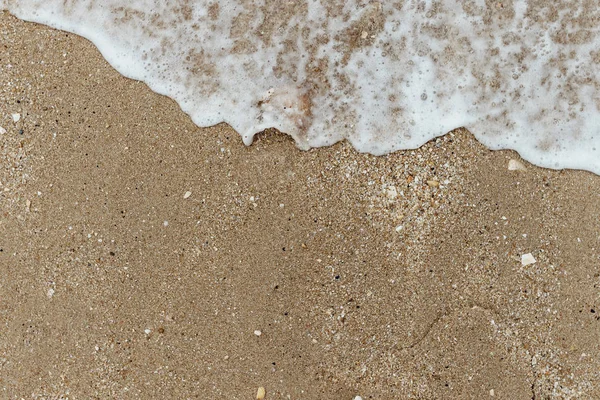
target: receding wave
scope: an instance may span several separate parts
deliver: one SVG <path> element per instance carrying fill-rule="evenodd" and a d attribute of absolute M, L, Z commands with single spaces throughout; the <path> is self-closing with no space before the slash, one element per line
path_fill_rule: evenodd
<path fill-rule="evenodd" d="M 326 145 L 345 139 L 360 151 L 381 154 L 414 147 L 458 127 L 467 127 L 481 142 L 493 149 L 511 148 L 535 164 L 552 168 L 578 168 L 600 173 L 600 8 L 596 1 L 501 0 L 429 1 L 403 0 L 390 1 L 326 0 L 291 1 L 273 0 L 190 1 L 182 0 L 0 0 L 0 6 L 18 17 L 76 33 L 90 39 L 114 67 L 124 75 L 146 82 L 152 89 L 175 99 L 200 127 L 226 122 L 238 131 L 247 145 L 258 131 L 272 126 L 291 135 L 301 149 Z"/>

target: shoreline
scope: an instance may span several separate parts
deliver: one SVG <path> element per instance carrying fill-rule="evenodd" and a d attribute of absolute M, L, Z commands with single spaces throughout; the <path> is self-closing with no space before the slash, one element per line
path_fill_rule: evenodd
<path fill-rule="evenodd" d="M 417 148 L 379 157 L 356 153 L 347 143 L 306 151 L 297 150 L 290 137 L 271 131 L 258 135 L 248 148 L 226 124 L 198 129 L 171 99 L 152 93 L 145 84 L 123 78 L 107 64 L 89 42 L 74 35 L 18 20 L 3 12 L 0 16 L 4 47 L 0 48 L 1 110 L 1 167 L 0 286 L 4 294 L 0 306 L 0 387 L 6 397 L 119 398 L 254 397 L 258 387 L 266 387 L 267 398 L 463 398 L 600 397 L 600 349 L 598 237 L 600 230 L 600 178 L 588 172 L 544 170 L 522 161 L 514 151 L 489 151 L 462 128 Z M 510 159 L 521 161 L 526 171 L 508 171 Z M 537 262 L 524 266 L 520 258 L 530 252 Z"/>

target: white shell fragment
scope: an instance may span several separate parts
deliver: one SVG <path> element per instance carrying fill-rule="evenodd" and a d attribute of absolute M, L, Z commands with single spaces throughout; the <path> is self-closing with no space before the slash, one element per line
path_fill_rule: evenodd
<path fill-rule="evenodd" d="M 525 266 L 536 263 L 536 259 L 534 257 L 531 253 L 526 253 L 528 254 L 524 254 L 521 256 L 521 260 L 522 266 Z"/>
<path fill-rule="evenodd" d="M 526 171 L 526 168 L 524 164 L 516 160 L 512 159 L 511 159 L 508 164 L 508 170 L 513 171 Z"/>

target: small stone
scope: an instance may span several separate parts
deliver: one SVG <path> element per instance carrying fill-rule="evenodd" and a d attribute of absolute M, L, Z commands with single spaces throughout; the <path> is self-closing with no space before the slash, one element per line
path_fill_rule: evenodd
<path fill-rule="evenodd" d="M 256 399 L 258 400 L 262 400 L 264 399 L 266 395 L 266 391 L 264 387 L 259 387 L 257 391 Z"/>
<path fill-rule="evenodd" d="M 521 256 L 521 260 L 522 266 L 525 266 L 536 263 L 536 259 L 534 257 L 531 253 L 526 253 L 528 254 L 524 254 Z"/>
<path fill-rule="evenodd" d="M 190 191 L 186 191 L 184 195 L 183 196 L 184 199 L 188 199 L 192 194 L 192 192 Z"/>
<path fill-rule="evenodd" d="M 495 392 L 494 389 L 490 389 L 489 393 L 491 397 L 494 397 L 495 396 Z"/>
<path fill-rule="evenodd" d="M 7 131 L 2 127 L 0 127 L 0 134 L 2 134 L 2 135 L 6 133 Z"/>
<path fill-rule="evenodd" d="M 151 333 L 151 330 L 149 329 L 145 329 L 144 332 L 147 336 L 148 335 Z"/>
<path fill-rule="evenodd" d="M 29 212 L 31 209 L 31 202 L 30 200 L 26 200 L 26 210 Z"/>
<path fill-rule="evenodd" d="M 428 180 L 427 182 L 428 186 L 433 187 L 438 187 L 439 185 L 439 181 L 435 180 Z"/>
<path fill-rule="evenodd" d="M 19 121 L 21 118 L 21 114 L 17 113 L 13 113 L 15 114 L 12 114 L 12 118 L 15 123 Z"/>
<path fill-rule="evenodd" d="M 368 32 L 364 31 L 361 34 L 361 38 L 364 39 L 366 39 L 368 36 Z"/>
<path fill-rule="evenodd" d="M 385 191 L 386 192 L 386 196 L 391 200 L 395 199 L 398 195 L 398 192 L 396 187 L 392 185 L 388 186 Z"/>
<path fill-rule="evenodd" d="M 256 336 L 261 336 L 262 334 L 263 333 L 259 330 L 255 330 L 254 333 Z"/>
<path fill-rule="evenodd" d="M 363 400 L 361 396 L 357 396 L 352 400 Z"/>
<path fill-rule="evenodd" d="M 520 162 L 516 160 L 512 159 L 510 159 L 508 165 L 508 170 L 513 171 L 525 171 L 527 170 L 525 166 Z"/>
<path fill-rule="evenodd" d="M 47 291 L 47 296 L 48 298 L 52 298 L 55 292 L 56 291 L 52 288 L 49 288 Z"/>
<path fill-rule="evenodd" d="M 167 227 L 169 224 L 169 222 L 165 220 L 163 223 L 163 226 Z"/>

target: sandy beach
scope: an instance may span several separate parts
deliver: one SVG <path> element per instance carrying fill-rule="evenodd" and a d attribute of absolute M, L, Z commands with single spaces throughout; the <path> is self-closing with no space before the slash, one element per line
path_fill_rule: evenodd
<path fill-rule="evenodd" d="M 266 399 L 536 399 L 600 399 L 600 177 L 584 171 L 541 169 L 525 162 L 513 151 L 489 151 L 462 128 L 415 149 L 378 157 L 358 153 L 346 143 L 308 151 L 297 150 L 291 137 L 267 129 L 248 148 L 227 124 L 198 129 L 174 101 L 116 73 L 89 41 L 68 33 L 17 20 L 4 11 L 0 21 L 0 399 L 255 399 L 258 387 L 265 387 Z"/>

